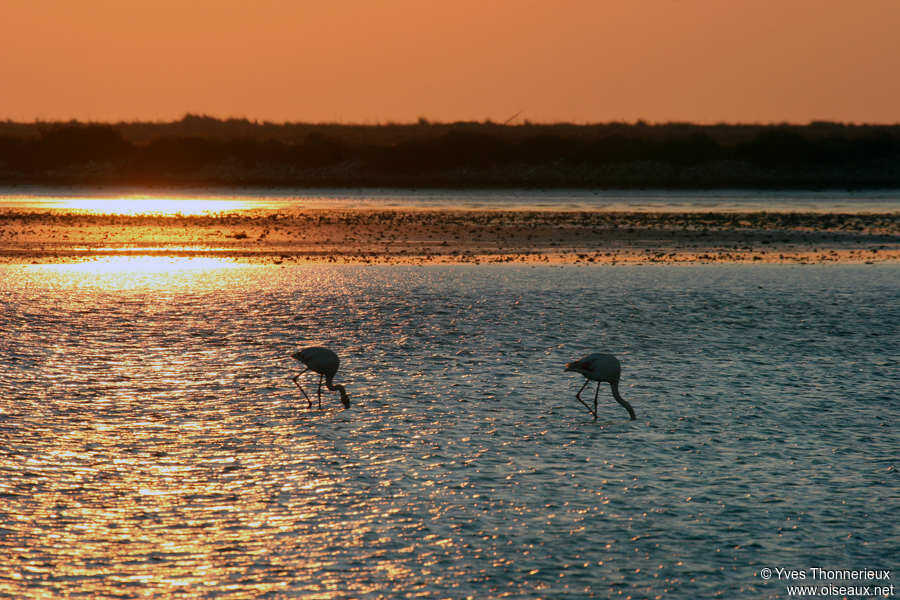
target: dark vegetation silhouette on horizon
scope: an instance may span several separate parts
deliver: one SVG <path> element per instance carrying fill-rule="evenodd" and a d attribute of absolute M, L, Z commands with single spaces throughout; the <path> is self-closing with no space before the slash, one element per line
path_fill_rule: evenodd
<path fill-rule="evenodd" d="M 250 122 L 245 119 L 222 120 L 189 114 L 179 121 L 159 123 L 0 122 L 0 184 L 231 185 L 348 186 L 698 188 L 735 187 L 859 188 L 900 187 L 900 125 L 853 125 L 817 121 L 806 125 L 698 125 L 686 123 L 524 124 L 509 125 L 490 122 L 431 123 L 424 119 L 412 124 L 359 125 Z"/>

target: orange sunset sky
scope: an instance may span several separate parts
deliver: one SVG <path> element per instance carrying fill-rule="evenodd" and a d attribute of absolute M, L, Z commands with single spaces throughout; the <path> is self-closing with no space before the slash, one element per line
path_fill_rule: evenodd
<path fill-rule="evenodd" d="M 187 112 L 273 121 L 380 123 L 387 122 L 481 120 L 505 121 L 521 111 L 517 122 L 689 121 L 700 122 L 805 122 L 818 119 L 863 123 L 900 123 L 900 2 L 893 0 L 583 0 L 383 0 L 0 0 L 0 87 L 0 120 L 174 120 Z"/>

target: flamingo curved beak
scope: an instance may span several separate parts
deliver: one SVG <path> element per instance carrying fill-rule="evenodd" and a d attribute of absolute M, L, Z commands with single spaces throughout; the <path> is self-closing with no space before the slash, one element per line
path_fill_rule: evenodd
<path fill-rule="evenodd" d="M 591 362 L 587 361 L 574 361 L 567 364 L 566 365 L 565 371 L 572 371 L 581 373 L 582 372 L 591 370 Z"/>

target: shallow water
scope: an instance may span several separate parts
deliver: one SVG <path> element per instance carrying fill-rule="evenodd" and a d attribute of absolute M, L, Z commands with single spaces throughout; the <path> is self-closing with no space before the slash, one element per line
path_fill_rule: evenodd
<path fill-rule="evenodd" d="M 900 190 L 861 191 L 757 191 L 735 190 L 695 191 L 536 190 L 481 190 L 309 189 L 271 188 L 249 189 L 236 192 L 232 189 L 183 189 L 147 194 L 145 190 L 112 190 L 104 188 L 52 188 L 20 186 L 0 190 L 0 209 L 84 211 L 106 213 L 173 213 L 190 214 L 244 210 L 287 210 L 299 208 L 441 209 L 566 210 L 658 212 L 755 212 L 764 211 L 842 213 L 888 213 L 900 211 Z"/>
<path fill-rule="evenodd" d="M 785 582 L 760 578 L 762 568 L 896 569 L 900 549 L 897 421 L 900 414 L 900 265 L 572 267 L 267 267 L 182 259 L 113 259 L 92 264 L 0 266 L 0 597 L 426 597 L 705 597 L 786 598 Z M 289 377 L 298 370 L 288 353 L 312 343 L 336 348 L 353 407 L 343 412 L 336 394 L 326 393 L 322 409 L 308 410 Z M 602 387 L 599 422 L 574 399 L 581 377 L 563 371 L 563 363 L 598 349 L 614 352 L 623 362 L 622 392 L 638 413 L 634 423 Z"/>

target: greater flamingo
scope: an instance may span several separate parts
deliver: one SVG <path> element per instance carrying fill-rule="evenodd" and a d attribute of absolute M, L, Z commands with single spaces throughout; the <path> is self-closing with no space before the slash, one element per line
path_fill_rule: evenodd
<path fill-rule="evenodd" d="M 322 347 L 308 347 L 292 354 L 292 357 L 305 365 L 305 369 L 293 377 L 294 382 L 308 401 L 308 407 L 312 408 L 312 401 L 297 380 L 304 373 L 309 370 L 320 374 L 318 389 L 318 404 L 321 409 L 321 393 L 323 378 L 327 388 L 332 391 L 340 391 L 341 401 L 346 409 L 350 407 L 350 402 L 344 386 L 340 384 L 333 384 L 333 379 L 339 367 L 340 362 L 338 357 L 332 350 Z"/>
<path fill-rule="evenodd" d="M 585 383 L 576 395 L 577 399 L 591 411 L 596 422 L 597 418 L 597 402 L 601 381 L 610 383 L 613 396 L 617 402 L 626 408 L 632 421 L 636 418 L 635 413 L 630 404 L 623 399 L 619 393 L 618 387 L 621 371 L 620 361 L 610 354 L 596 353 L 586 356 L 576 361 L 567 364 L 565 370 L 581 373 L 586 379 Z M 593 410 L 581 397 L 581 393 L 591 380 L 597 381 L 597 388 L 595 394 Z"/>

